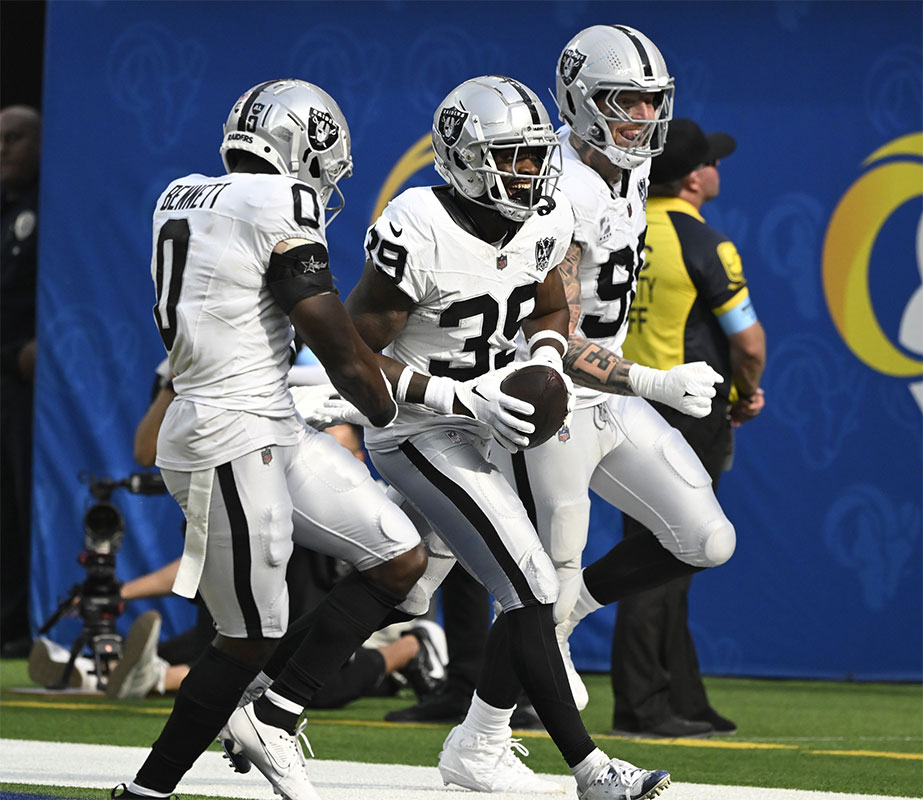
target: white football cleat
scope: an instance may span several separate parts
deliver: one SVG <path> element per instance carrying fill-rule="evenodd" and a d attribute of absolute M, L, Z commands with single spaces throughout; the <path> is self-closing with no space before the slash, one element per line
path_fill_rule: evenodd
<path fill-rule="evenodd" d="M 284 730 L 264 723 L 257 718 L 252 704 L 236 709 L 229 719 L 225 729 L 236 750 L 244 755 L 270 782 L 276 792 L 286 800 L 321 800 L 306 774 L 304 754 L 299 744 L 299 739 L 308 741 L 303 732 L 304 721 L 293 736 Z"/>
<path fill-rule="evenodd" d="M 582 711 L 587 706 L 589 699 L 588 692 L 582 679 L 573 663 L 570 651 L 569 638 L 574 626 L 566 622 L 555 626 L 555 634 L 561 653 L 568 680 L 577 710 Z"/>
<path fill-rule="evenodd" d="M 542 794 L 561 793 L 565 789 L 560 785 L 540 778 L 517 757 L 515 751 L 527 756 L 529 751 L 521 744 L 521 740 L 509 737 L 494 739 L 466 730 L 461 724 L 452 729 L 445 741 L 438 762 L 439 771 L 446 784 L 455 784 L 474 791 L 483 792 L 516 792 L 530 794 Z"/>
<path fill-rule="evenodd" d="M 648 771 L 636 767 L 628 762 L 613 758 L 603 764 L 587 787 L 578 787 L 578 800 L 648 800 L 659 796 L 670 784 L 670 774 L 664 770 Z"/>

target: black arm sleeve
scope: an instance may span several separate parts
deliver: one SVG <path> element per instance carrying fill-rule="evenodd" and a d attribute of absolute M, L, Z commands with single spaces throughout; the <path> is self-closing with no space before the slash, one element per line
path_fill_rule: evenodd
<path fill-rule="evenodd" d="M 269 287 L 275 299 L 286 314 L 290 313 L 296 304 L 302 300 L 323 293 L 337 293 L 329 268 L 328 248 L 316 242 L 292 248 L 283 253 L 273 252 L 270 257 L 268 269 L 266 274 Z"/>

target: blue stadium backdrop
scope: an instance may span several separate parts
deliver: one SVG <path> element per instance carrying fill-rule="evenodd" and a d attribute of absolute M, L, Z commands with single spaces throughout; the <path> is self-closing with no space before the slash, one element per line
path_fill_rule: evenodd
<path fill-rule="evenodd" d="M 348 205 L 330 233 L 334 270 L 344 297 L 361 272 L 363 233 L 375 210 L 403 187 L 437 182 L 426 147 L 433 108 L 454 85 L 479 73 L 511 74 L 550 100 L 554 64 L 567 38 L 585 25 L 617 22 L 635 26 L 658 42 L 676 79 L 676 114 L 735 135 L 739 150 L 722 164 L 723 194 L 704 210 L 709 221 L 736 241 L 769 342 L 765 414 L 739 432 L 735 462 L 719 494 L 739 534 L 734 560 L 693 582 L 691 618 L 705 673 L 734 675 L 917 680 L 921 679 L 921 414 L 923 410 L 923 321 L 921 196 L 923 192 L 923 5 L 913 2 L 749 2 L 745 3 L 455 2 L 95 2 L 48 3 L 43 151 L 32 602 L 36 627 L 84 572 L 75 560 L 83 542 L 81 519 L 91 498 L 81 472 L 119 479 L 139 469 L 132 459 L 132 433 L 147 404 L 155 367 L 164 354 L 151 314 L 150 221 L 154 200 L 169 179 L 195 171 L 217 173 L 221 123 L 241 91 L 268 78 L 292 76 L 316 82 L 338 99 L 352 128 L 356 175 L 345 184 Z M 112 497 L 128 523 L 117 572 L 124 579 L 159 566 L 181 553 L 180 515 L 169 497 L 142 497 L 121 490 Z M 580 669 L 608 670 L 613 609 L 606 609 L 579 628 L 572 646 Z M 603 554 L 620 536 L 619 514 L 597 503 L 593 516 L 589 555 Z M 193 611 L 185 600 L 156 601 L 170 633 L 189 625 Z M 72 642 L 79 625 L 66 620 L 52 634 Z M 121 632 L 147 604 L 130 607 L 118 622 Z"/>

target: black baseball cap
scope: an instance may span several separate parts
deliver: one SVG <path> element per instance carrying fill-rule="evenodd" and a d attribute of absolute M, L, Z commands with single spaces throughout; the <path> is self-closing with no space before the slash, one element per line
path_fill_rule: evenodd
<path fill-rule="evenodd" d="M 650 179 L 652 184 L 668 183 L 684 177 L 707 162 L 727 157 L 736 150 L 736 142 L 728 133 L 718 132 L 706 135 L 692 119 L 677 118 L 669 122 L 664 151 L 652 160 Z"/>

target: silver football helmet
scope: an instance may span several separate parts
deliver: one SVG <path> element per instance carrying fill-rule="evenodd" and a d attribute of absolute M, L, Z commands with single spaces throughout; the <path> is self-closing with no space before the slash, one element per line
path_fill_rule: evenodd
<path fill-rule="evenodd" d="M 436 171 L 457 191 L 474 202 L 496 210 L 506 218 L 521 222 L 543 207 L 553 207 L 552 195 L 561 171 L 560 145 L 547 112 L 539 99 L 530 89 L 510 78 L 499 76 L 483 76 L 466 81 L 451 92 L 435 111 L 432 134 Z M 520 172 L 515 169 L 522 157 L 529 157 L 534 171 Z"/>
<path fill-rule="evenodd" d="M 298 79 L 285 79 L 266 82 L 249 89 L 235 103 L 223 128 L 224 135 L 220 151 L 225 168 L 230 172 L 234 161 L 234 151 L 245 151 L 255 154 L 271 164 L 282 174 L 296 178 L 315 189 L 326 212 L 326 225 L 330 223 L 343 207 L 345 200 L 337 182 L 353 173 L 349 129 L 342 111 L 329 94 L 313 84 Z M 327 205 L 335 192 L 338 199 L 334 206 Z"/>
<path fill-rule="evenodd" d="M 632 28 L 621 25 L 596 25 L 583 30 L 568 42 L 559 59 L 556 72 L 556 99 L 560 118 L 578 136 L 603 154 L 616 166 L 631 169 L 662 152 L 673 107 L 674 81 L 657 46 L 647 36 Z M 655 93 L 655 118 L 649 121 L 632 120 L 618 102 L 619 94 L 625 91 Z M 630 146 L 621 146 L 614 141 L 608 122 L 640 122 L 642 127 Z M 600 99 L 605 110 L 601 110 L 593 100 Z"/>

